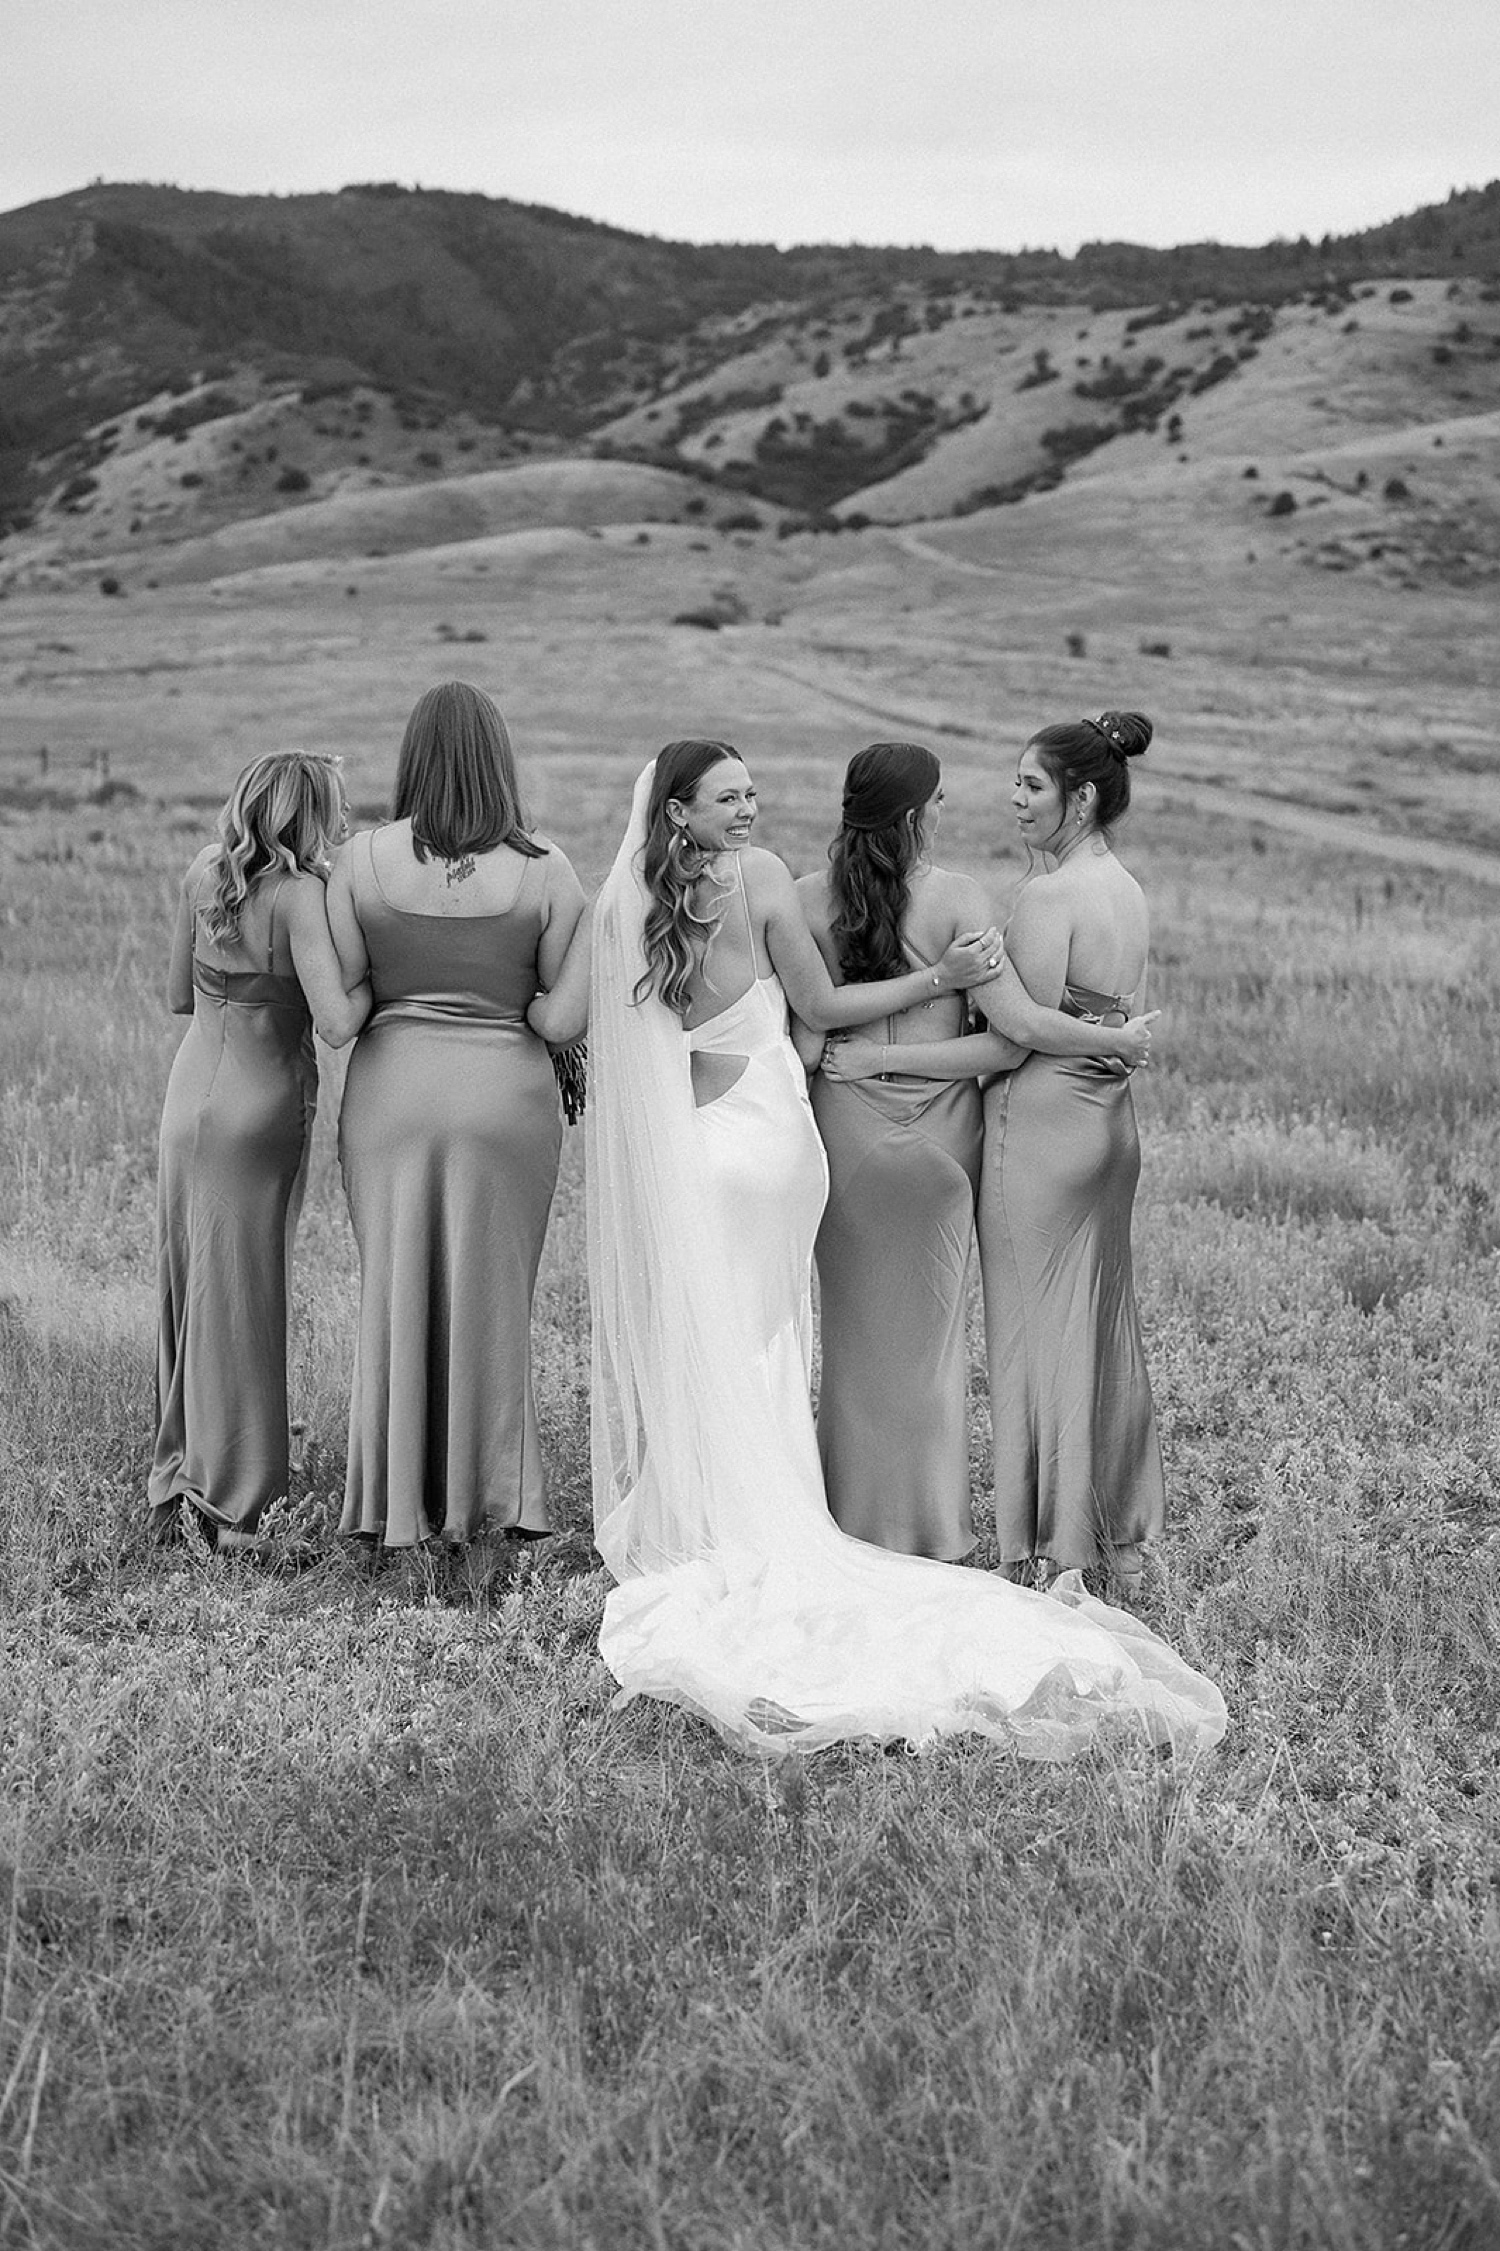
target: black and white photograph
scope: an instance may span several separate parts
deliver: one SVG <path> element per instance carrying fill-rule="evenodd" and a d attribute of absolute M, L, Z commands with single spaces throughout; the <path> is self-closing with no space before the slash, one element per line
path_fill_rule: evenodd
<path fill-rule="evenodd" d="M 1490 2251 L 1500 2232 L 1500 19 L 1492 1 L 931 0 L 363 0 L 10 0 L 0 129 L 0 2251 Z"/>

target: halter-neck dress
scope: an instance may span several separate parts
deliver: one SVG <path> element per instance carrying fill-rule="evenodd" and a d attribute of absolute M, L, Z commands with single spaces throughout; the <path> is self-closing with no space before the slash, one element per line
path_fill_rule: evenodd
<path fill-rule="evenodd" d="M 375 1006 L 351 1057 L 340 1120 L 340 1158 L 360 1258 L 361 1288 L 342 1529 L 404 1547 L 436 1535 L 461 1543 L 485 1526 L 538 1533 L 551 1529 L 531 1372 L 531 1306 L 563 1132 L 547 1046 L 528 1028 L 523 1011 L 538 989 L 538 947 L 545 920 L 547 856 L 527 859 L 514 905 L 500 913 L 459 918 L 402 909 L 385 898 L 373 859 L 373 832 L 363 832 L 350 846 L 354 905 L 368 953 Z"/>
<path fill-rule="evenodd" d="M 289 1489 L 286 1346 L 289 1264 L 318 1092 L 310 1013 L 297 978 L 273 969 L 281 873 L 265 879 L 271 906 L 264 949 L 212 939 L 203 920 L 212 862 L 191 874 L 193 1016 L 172 1065 L 161 1124 L 157 1223 L 158 1321 L 158 1428 L 147 1493 L 153 1516 L 163 1531 L 184 1499 L 216 1527 L 252 1531 L 267 1504 Z"/>
<path fill-rule="evenodd" d="M 1165 1518 L 1162 1465 L 1133 1283 L 1130 1225 L 1141 1157 L 1130 1079 L 1099 1061 L 1032 1053 L 1015 1071 L 998 1077 L 987 1093 L 978 1229 L 986 1315 L 997 1537 L 1002 1560 L 1044 1557 L 1065 1568 L 1115 1560 L 1129 1573 L 1142 1544 L 1159 1535 Z M 1086 1020 L 1124 1022 L 1129 999 L 1068 985 L 1060 1005 L 1063 1012 Z"/>

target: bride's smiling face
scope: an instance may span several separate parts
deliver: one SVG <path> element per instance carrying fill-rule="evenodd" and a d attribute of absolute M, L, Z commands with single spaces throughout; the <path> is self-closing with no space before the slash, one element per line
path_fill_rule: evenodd
<path fill-rule="evenodd" d="M 703 773 L 691 801 L 668 799 L 668 817 L 684 829 L 692 843 L 701 851 L 708 854 L 740 849 L 748 842 L 758 810 L 756 789 L 743 762 L 737 758 L 723 758 Z"/>

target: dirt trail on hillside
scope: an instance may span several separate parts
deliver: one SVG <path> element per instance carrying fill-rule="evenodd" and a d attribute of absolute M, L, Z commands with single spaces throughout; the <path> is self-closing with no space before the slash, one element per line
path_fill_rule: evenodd
<path fill-rule="evenodd" d="M 1013 565 L 977 561 L 953 553 L 913 532 L 888 528 L 886 534 L 891 543 L 915 558 L 966 574 L 984 577 L 1007 576 L 1013 570 Z"/>
<path fill-rule="evenodd" d="M 1500 888 L 1500 855 L 1438 838 L 1388 832 L 1350 815 L 1306 807 L 1251 790 L 1223 786 L 1192 777 L 1153 750 L 1150 775 L 1143 779 L 1144 788 L 1169 782 L 1174 801 L 1198 812 L 1271 828 L 1337 849 Z M 831 685 L 796 667 L 748 656 L 739 660 L 747 671 L 787 680 L 839 707 L 858 712 L 881 725 L 911 730 L 919 735 L 977 739 L 980 730 L 952 718 L 883 704 Z"/>
<path fill-rule="evenodd" d="M 1158 758 L 1153 759 L 1153 779 L 1165 778 L 1171 781 L 1174 800 L 1203 813 L 1221 813 L 1230 818 L 1276 828 L 1331 847 L 1500 887 L 1500 855 L 1422 835 L 1389 833 L 1357 818 L 1332 811 L 1317 811 L 1254 792 L 1189 779 Z"/>
<path fill-rule="evenodd" d="M 1012 562 L 989 562 L 966 557 L 934 543 L 915 532 L 886 527 L 886 536 L 892 544 L 915 559 L 963 574 L 989 579 L 1015 577 L 1016 565 Z M 1040 567 L 1028 562 L 1026 572 L 1027 584 L 1044 583 L 1072 586 L 1085 585 L 1095 592 L 1120 595 L 1127 590 L 1122 584 L 1098 577 L 1094 572 L 1070 571 Z"/>

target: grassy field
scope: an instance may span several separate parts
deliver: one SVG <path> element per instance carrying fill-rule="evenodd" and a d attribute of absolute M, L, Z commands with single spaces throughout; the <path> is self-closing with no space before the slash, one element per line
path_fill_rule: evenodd
<path fill-rule="evenodd" d="M 0 2244 L 55 2246 L 508 2246 L 701 2251 L 1174 2246 L 1480 2251 L 1500 2235 L 1500 1923 L 1497 1301 L 1500 973 L 1489 893 L 1237 827 L 1154 797 L 1125 848 L 1158 902 L 1162 1058 L 1140 1090 L 1146 1166 L 1136 1243 L 1174 1510 L 1147 1612 L 1227 1692 L 1233 1728 L 1221 1752 L 1188 1772 L 1129 1748 L 1042 1770 L 963 1741 L 918 1758 L 859 1745 L 763 1771 L 678 1712 L 642 1704 L 616 1715 L 593 1642 L 605 1584 L 588 1551 L 580 1148 L 571 1135 L 537 1314 L 541 1399 L 564 1533 L 517 1564 L 483 1552 L 446 1569 L 420 1554 L 370 1572 L 327 1538 L 340 1476 L 354 1281 L 326 1096 L 300 1249 L 292 1367 L 301 1459 L 278 1571 L 147 1550 L 142 1527 L 151 1402 L 153 1138 L 174 1032 L 159 997 L 171 897 L 206 821 L 180 768 L 176 790 L 103 804 L 14 782 L 0 835 L 0 1298 L 4 1788 L 0 1867 Z M 595 876 L 623 812 L 627 764 L 574 743 L 539 761 L 548 820 Z M 823 848 L 832 765 L 766 770 L 767 832 L 800 869 Z M 950 856 L 991 872 L 998 770 L 968 747 L 950 765 Z M 975 1458 L 983 1493 L 989 1445 L 975 1331 Z"/>

